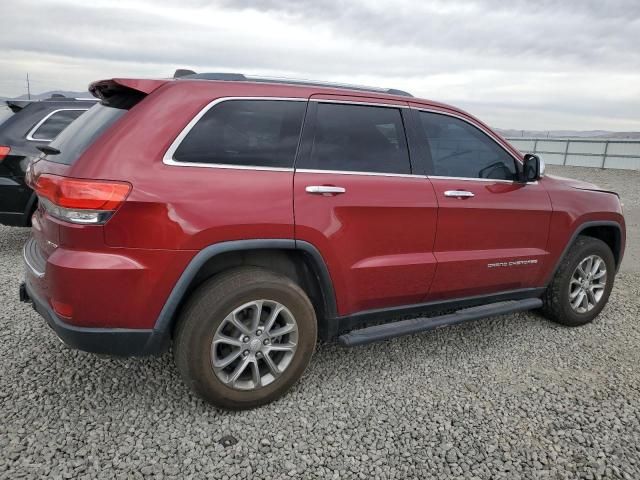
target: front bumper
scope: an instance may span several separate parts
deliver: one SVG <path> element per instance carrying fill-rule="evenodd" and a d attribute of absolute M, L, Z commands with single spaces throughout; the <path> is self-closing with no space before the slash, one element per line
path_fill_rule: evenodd
<path fill-rule="evenodd" d="M 27 280 L 20 285 L 20 301 L 25 302 L 30 302 L 38 313 L 45 319 L 47 323 L 61 340 L 71 347 L 88 352 L 120 356 L 138 356 L 160 354 L 168 348 L 169 341 L 168 334 L 150 329 L 97 328 L 81 327 L 68 324 L 61 320 L 47 303 L 37 295 Z"/>

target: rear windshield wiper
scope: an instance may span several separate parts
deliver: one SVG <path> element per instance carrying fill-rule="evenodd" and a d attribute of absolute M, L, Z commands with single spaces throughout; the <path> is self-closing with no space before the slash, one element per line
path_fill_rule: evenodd
<path fill-rule="evenodd" d="M 61 153 L 59 149 L 46 145 L 42 146 L 36 146 L 39 150 L 47 155 L 57 155 Z"/>

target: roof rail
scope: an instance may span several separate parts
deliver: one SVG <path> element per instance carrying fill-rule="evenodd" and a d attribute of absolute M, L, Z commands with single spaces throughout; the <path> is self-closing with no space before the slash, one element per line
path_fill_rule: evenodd
<path fill-rule="evenodd" d="M 263 83 L 270 83 L 320 87 L 345 89 L 358 91 L 383 93 L 409 97 L 413 97 L 413 95 L 400 89 L 372 87 L 339 83 L 307 80 L 275 77 L 263 77 L 246 75 L 239 73 L 211 72 L 213 73 L 184 73 L 191 71 L 182 69 L 178 69 L 173 77 L 180 80 L 185 79 L 196 79 L 222 81 L 243 81 Z"/>

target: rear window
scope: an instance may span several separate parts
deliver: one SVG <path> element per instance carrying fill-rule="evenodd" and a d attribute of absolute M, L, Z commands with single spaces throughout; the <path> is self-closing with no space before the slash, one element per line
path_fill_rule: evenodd
<path fill-rule="evenodd" d="M 190 130 L 173 155 L 173 159 L 178 162 L 240 166 L 246 166 L 276 168 L 292 168 L 307 102 L 279 100 L 229 100 L 214 106 L 206 112 L 194 127 Z"/>
<path fill-rule="evenodd" d="M 87 110 L 85 109 L 60 109 L 52 112 L 42 119 L 27 136 L 27 140 L 49 141 L 53 140 L 72 122 Z"/>
<path fill-rule="evenodd" d="M 73 121 L 50 145 L 50 146 L 59 150 L 60 154 L 47 156 L 48 161 L 70 165 L 74 163 L 94 141 L 95 141 L 112 125 L 122 116 L 127 112 L 127 110 L 109 107 L 97 103 L 79 118 Z"/>
<path fill-rule="evenodd" d="M 1 125 L 9 118 L 13 115 L 13 113 L 11 109 L 7 106 L 2 105 L 4 106 L 0 106 L 0 125 Z"/>

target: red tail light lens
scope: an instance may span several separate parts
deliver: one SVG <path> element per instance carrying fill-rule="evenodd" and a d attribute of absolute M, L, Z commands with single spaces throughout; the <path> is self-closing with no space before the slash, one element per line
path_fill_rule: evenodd
<path fill-rule="evenodd" d="M 10 147 L 6 146 L 0 146 L 0 162 L 4 160 L 6 156 L 10 153 Z"/>
<path fill-rule="evenodd" d="M 92 224 L 104 223 L 125 200 L 131 190 L 131 185 L 125 182 L 77 179 L 48 174 L 42 174 L 35 178 L 30 178 L 32 188 L 36 191 L 41 203 L 50 214 L 61 219 L 75 223 Z"/>
<path fill-rule="evenodd" d="M 73 308 L 71 305 L 52 299 L 51 301 L 53 309 L 58 315 L 66 318 L 71 320 L 73 313 Z"/>
<path fill-rule="evenodd" d="M 111 211 L 117 209 L 126 198 L 131 188 L 130 184 L 122 182 L 101 181 L 74 179 L 47 174 L 42 174 L 36 180 L 36 192 L 56 205 L 66 208 L 97 210 L 106 210 Z"/>

